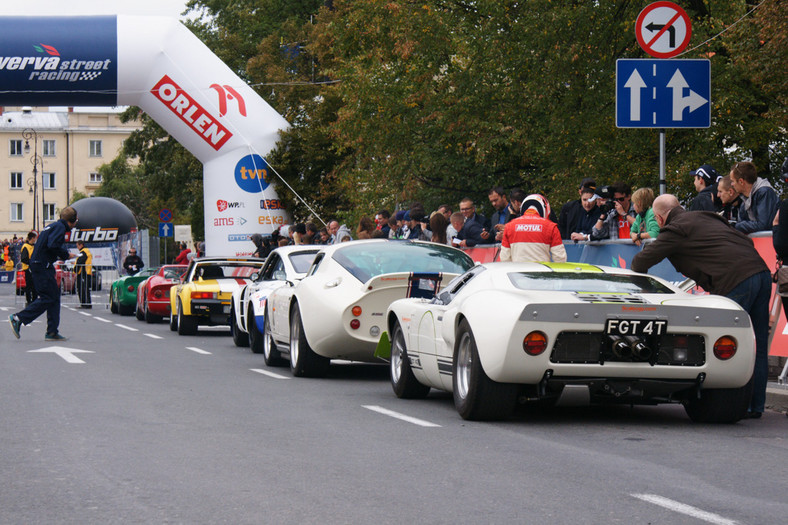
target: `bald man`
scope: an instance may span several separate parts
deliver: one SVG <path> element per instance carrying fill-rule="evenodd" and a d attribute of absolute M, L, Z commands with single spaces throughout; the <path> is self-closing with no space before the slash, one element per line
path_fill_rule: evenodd
<path fill-rule="evenodd" d="M 711 293 L 725 296 L 737 302 L 750 316 L 756 338 L 756 359 L 753 377 L 753 392 L 746 418 L 759 418 L 764 409 L 768 367 L 768 335 L 769 305 L 771 290 L 771 277 L 768 267 L 755 249 L 752 240 L 746 235 L 731 227 L 724 218 L 712 212 L 700 211 L 688 212 L 683 209 L 674 195 L 664 194 L 656 198 L 653 204 L 655 217 L 661 229 L 658 237 L 633 258 L 631 268 L 637 272 L 645 272 L 666 257 L 678 271 L 691 278 L 705 290 Z"/>

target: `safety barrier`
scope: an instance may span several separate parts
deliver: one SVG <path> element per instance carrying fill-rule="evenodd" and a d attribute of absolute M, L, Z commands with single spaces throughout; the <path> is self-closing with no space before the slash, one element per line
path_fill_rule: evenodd
<path fill-rule="evenodd" d="M 77 265 L 70 261 L 57 261 L 55 265 L 55 275 L 57 284 L 60 290 L 61 304 L 80 305 L 80 286 L 85 286 L 91 291 L 91 303 L 96 303 L 92 298 L 94 294 L 100 297 L 99 302 L 103 304 L 108 302 L 107 296 L 112 282 L 118 278 L 119 273 L 116 267 L 101 267 L 93 266 L 91 275 L 83 281 L 79 276 L 83 265 Z M 27 284 L 21 263 L 17 263 L 11 282 L 14 284 L 15 306 L 23 306 L 26 302 L 26 288 Z"/>

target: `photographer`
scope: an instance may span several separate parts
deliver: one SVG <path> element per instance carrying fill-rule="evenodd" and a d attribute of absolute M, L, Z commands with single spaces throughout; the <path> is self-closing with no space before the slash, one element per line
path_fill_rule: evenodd
<path fill-rule="evenodd" d="M 605 200 L 605 204 L 599 204 L 601 213 L 591 233 L 590 240 L 615 239 L 630 239 L 630 229 L 637 215 L 631 203 L 631 187 L 623 182 L 617 182 L 610 186 L 605 186 L 597 190 L 597 194 Z"/>

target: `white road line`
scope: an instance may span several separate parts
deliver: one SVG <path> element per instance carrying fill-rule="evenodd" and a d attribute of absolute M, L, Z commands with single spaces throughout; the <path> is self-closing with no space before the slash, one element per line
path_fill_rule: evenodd
<path fill-rule="evenodd" d="M 130 327 L 122 324 L 116 323 L 115 322 L 115 326 L 116 326 L 129 331 L 138 332 L 139 330 L 135 328 Z"/>
<path fill-rule="evenodd" d="M 81 315 L 85 316 L 92 317 L 92 314 L 85 312 L 77 312 Z"/>
<path fill-rule="evenodd" d="M 154 339 L 163 339 L 162 337 L 154 334 L 147 333 L 143 333 L 144 336 Z"/>
<path fill-rule="evenodd" d="M 716 514 L 702 510 L 692 506 L 688 505 L 654 494 L 630 494 L 636 498 L 654 504 L 675 512 L 683 514 L 717 525 L 737 525 L 736 521 L 728 519 Z"/>
<path fill-rule="evenodd" d="M 289 377 L 271 372 L 266 370 L 260 369 L 250 369 L 251 371 L 264 375 L 277 379 L 290 379 L 290 377 Z"/>
<path fill-rule="evenodd" d="M 96 320 L 107 323 L 111 323 L 113 321 L 97 316 L 92 317 Z"/>
<path fill-rule="evenodd" d="M 199 354 L 208 355 L 213 355 L 209 352 L 208 352 L 196 347 L 186 347 L 186 349 L 190 350 Z"/>
<path fill-rule="evenodd" d="M 425 427 L 440 427 L 441 425 L 436 424 L 399 413 L 374 405 L 361 405 L 366 409 L 408 422 Z"/>

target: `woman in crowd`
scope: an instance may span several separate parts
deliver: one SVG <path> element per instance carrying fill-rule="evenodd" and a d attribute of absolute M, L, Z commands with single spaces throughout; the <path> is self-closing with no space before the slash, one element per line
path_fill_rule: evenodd
<path fill-rule="evenodd" d="M 447 233 L 448 221 L 444 215 L 438 212 L 434 212 L 431 216 L 429 221 L 430 229 L 432 232 L 432 236 L 431 241 L 442 244 L 448 244 Z"/>
<path fill-rule="evenodd" d="M 637 216 L 631 226 L 630 235 L 634 243 L 640 247 L 643 239 L 656 238 L 660 229 L 653 212 L 652 205 L 655 198 L 653 190 L 649 188 L 640 188 L 633 193 L 631 199 Z"/>

